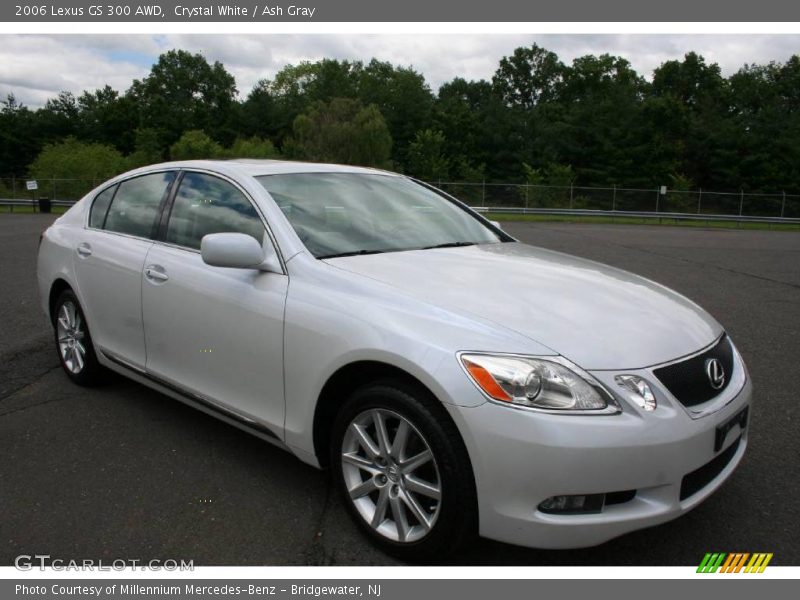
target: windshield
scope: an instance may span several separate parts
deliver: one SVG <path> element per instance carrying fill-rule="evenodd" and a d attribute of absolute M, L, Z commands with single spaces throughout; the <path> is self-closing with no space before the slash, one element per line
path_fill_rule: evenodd
<path fill-rule="evenodd" d="M 256 178 L 268 191 L 284 213 L 307 248 L 317 258 L 441 247 L 502 242 L 501 237 L 472 215 L 444 197 L 404 177 L 375 174 L 337 173 L 303 173 L 262 176 Z"/>

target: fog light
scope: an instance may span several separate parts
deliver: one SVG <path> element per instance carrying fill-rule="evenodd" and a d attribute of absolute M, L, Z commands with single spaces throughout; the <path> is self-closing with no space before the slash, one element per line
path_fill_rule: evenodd
<path fill-rule="evenodd" d="M 602 511 L 606 494 L 589 494 L 587 495 L 564 495 L 551 497 L 540 503 L 538 507 L 539 511 L 550 514 L 583 514 L 598 513 Z"/>
<path fill-rule="evenodd" d="M 618 375 L 614 378 L 617 384 L 629 392 L 629 397 L 641 408 L 646 411 L 652 411 L 656 409 L 657 405 L 656 399 L 648 382 L 644 379 L 636 375 Z"/>

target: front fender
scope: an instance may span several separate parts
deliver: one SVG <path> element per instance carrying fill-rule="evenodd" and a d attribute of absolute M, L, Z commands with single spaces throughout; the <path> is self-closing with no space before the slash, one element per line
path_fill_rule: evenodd
<path fill-rule="evenodd" d="M 466 407 L 477 406 L 485 402 L 485 398 L 467 378 L 458 363 L 456 353 L 460 350 L 480 348 L 486 351 L 551 354 L 550 350 L 540 346 L 528 338 L 479 319 L 445 310 L 406 296 L 391 287 L 336 268 L 309 257 L 300 269 L 296 258 L 289 262 L 290 280 L 285 313 L 284 344 L 284 367 L 286 412 L 285 429 L 286 443 L 302 453 L 314 454 L 313 431 L 314 412 L 322 390 L 331 376 L 344 366 L 361 361 L 380 362 L 402 370 L 421 382 L 443 403 Z"/>

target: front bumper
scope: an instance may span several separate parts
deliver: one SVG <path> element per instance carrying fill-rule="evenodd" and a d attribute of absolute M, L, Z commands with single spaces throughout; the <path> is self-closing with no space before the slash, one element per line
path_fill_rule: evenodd
<path fill-rule="evenodd" d="M 626 533 L 665 522 L 686 513 L 711 495 L 733 472 L 746 452 L 748 427 L 733 426 L 715 452 L 716 428 L 737 415 L 751 402 L 752 387 L 738 355 L 736 368 L 741 369 L 743 381 L 720 408 L 701 417 L 693 416 L 661 387 L 656 390 L 659 406 L 648 414 L 625 404 L 622 414 L 603 416 L 554 415 L 515 409 L 489 402 L 473 408 L 451 406 L 447 407 L 461 431 L 470 455 L 477 486 L 481 535 L 499 541 L 538 548 L 572 548 L 596 545 Z M 547 514 L 536 508 L 543 500 L 557 495 L 606 494 L 636 489 L 634 498 L 618 504 L 608 504 L 596 514 Z M 682 479 L 722 454 L 723 468 L 712 469 L 698 490 L 681 498 Z M 608 372 L 597 379 L 614 379 Z"/>

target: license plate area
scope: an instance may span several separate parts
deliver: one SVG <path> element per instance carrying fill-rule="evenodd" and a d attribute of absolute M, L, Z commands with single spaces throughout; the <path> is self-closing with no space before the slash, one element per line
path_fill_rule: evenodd
<path fill-rule="evenodd" d="M 742 431 L 747 427 L 749 412 L 749 406 L 745 406 L 745 407 L 721 424 L 716 427 L 715 436 L 714 449 L 715 453 L 720 451 L 729 432 L 738 425 Z"/>

